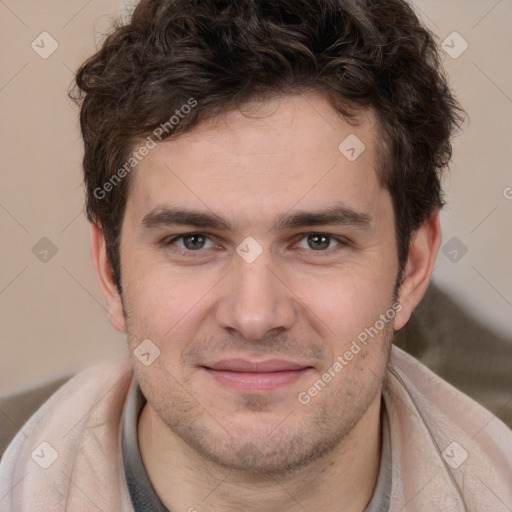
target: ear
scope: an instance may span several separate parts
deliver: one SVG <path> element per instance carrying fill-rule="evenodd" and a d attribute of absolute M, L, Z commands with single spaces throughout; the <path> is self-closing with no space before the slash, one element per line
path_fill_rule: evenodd
<path fill-rule="evenodd" d="M 125 321 L 122 301 L 117 288 L 111 266 L 107 256 L 106 245 L 103 233 L 100 227 L 93 222 L 91 223 L 90 244 L 91 255 L 102 292 L 108 303 L 109 309 L 109 320 L 113 327 L 120 332 L 125 333 Z"/>
<path fill-rule="evenodd" d="M 395 317 L 395 330 L 399 330 L 408 322 L 413 311 L 420 301 L 427 289 L 430 282 L 437 255 L 441 242 L 441 232 L 438 213 L 436 212 L 429 220 L 425 221 L 413 235 L 410 244 L 407 261 L 405 267 L 403 280 L 399 292 L 398 300 L 402 307 Z"/>

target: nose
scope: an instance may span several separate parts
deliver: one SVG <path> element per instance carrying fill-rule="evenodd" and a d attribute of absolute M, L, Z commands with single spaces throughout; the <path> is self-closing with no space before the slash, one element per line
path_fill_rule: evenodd
<path fill-rule="evenodd" d="M 294 294 L 289 285 L 274 264 L 267 250 L 250 264 L 235 254 L 234 269 L 226 277 L 216 311 L 216 320 L 221 327 L 231 332 L 235 330 L 248 341 L 255 341 L 262 340 L 271 333 L 289 330 L 297 320 L 298 306 Z"/>

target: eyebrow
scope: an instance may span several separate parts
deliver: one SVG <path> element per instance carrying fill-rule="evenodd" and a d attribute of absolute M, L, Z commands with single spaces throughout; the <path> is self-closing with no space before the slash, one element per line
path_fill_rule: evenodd
<path fill-rule="evenodd" d="M 276 218 L 271 229 L 275 231 L 308 226 L 333 225 L 339 225 L 361 227 L 369 227 L 371 223 L 371 218 L 368 214 L 357 211 L 343 205 L 337 205 L 317 211 L 299 211 Z M 175 225 L 187 225 L 202 229 L 213 229 L 234 232 L 234 227 L 230 222 L 212 212 L 204 212 L 180 208 L 157 208 L 144 216 L 141 222 L 142 228 L 151 229 Z"/>

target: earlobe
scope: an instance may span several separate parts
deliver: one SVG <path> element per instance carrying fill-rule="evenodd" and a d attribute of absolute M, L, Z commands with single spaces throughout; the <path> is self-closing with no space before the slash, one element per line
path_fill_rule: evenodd
<path fill-rule="evenodd" d="M 431 218 L 424 222 L 413 235 L 411 241 L 407 260 L 399 293 L 398 300 L 402 306 L 402 308 L 395 318 L 395 329 L 399 330 L 407 323 L 414 309 L 418 304 L 429 286 L 437 255 L 441 242 L 441 233 L 438 213 L 435 213 Z"/>
<path fill-rule="evenodd" d="M 95 223 L 91 223 L 90 242 L 90 247 L 91 255 L 100 286 L 103 294 L 108 303 L 109 311 L 109 320 L 113 327 L 120 332 L 125 333 L 125 321 L 122 301 L 117 288 L 110 262 L 107 255 L 105 240 L 101 227 Z"/>

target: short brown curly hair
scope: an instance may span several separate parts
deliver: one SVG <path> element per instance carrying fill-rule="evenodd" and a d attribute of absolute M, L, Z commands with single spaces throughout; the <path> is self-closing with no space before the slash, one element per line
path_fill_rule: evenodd
<path fill-rule="evenodd" d="M 444 204 L 439 177 L 451 158 L 450 137 L 463 118 L 463 112 L 447 85 L 434 37 L 421 23 L 409 5 L 403 0 L 142 0 L 136 7 L 127 23 L 118 23 L 99 51 L 85 62 L 77 72 L 75 90 L 69 95 L 81 105 L 80 119 L 85 151 L 83 162 L 87 219 L 102 226 L 109 259 L 118 288 L 121 293 L 119 246 L 122 221 L 131 181 L 129 174 L 100 198 L 97 192 L 125 163 L 136 145 L 161 125 L 192 98 L 198 103 L 166 136 L 175 137 L 190 130 L 201 122 L 237 108 L 255 97 L 316 91 L 325 95 L 336 109 L 349 120 L 361 109 L 370 108 L 376 115 L 381 135 L 379 181 L 392 194 L 399 268 L 403 270 L 412 233 Z"/>

